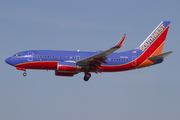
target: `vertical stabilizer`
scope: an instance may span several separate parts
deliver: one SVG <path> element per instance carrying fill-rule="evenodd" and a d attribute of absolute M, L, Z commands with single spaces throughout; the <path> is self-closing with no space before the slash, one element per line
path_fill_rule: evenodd
<path fill-rule="evenodd" d="M 170 21 L 162 21 L 155 29 L 145 40 L 139 47 L 139 48 L 142 53 L 147 51 L 148 53 L 155 52 L 154 55 L 161 54 L 162 50 L 166 37 L 169 27 L 170 23 Z M 148 50 L 149 49 L 151 50 Z"/>
<path fill-rule="evenodd" d="M 145 67 L 150 65 L 154 63 L 157 60 L 149 60 L 148 58 L 159 55 L 161 54 L 164 44 L 168 30 L 169 29 L 170 21 L 162 21 L 155 29 L 145 40 L 137 49 L 138 49 L 139 57 L 138 62 L 141 64 L 136 67 L 138 68 Z"/>

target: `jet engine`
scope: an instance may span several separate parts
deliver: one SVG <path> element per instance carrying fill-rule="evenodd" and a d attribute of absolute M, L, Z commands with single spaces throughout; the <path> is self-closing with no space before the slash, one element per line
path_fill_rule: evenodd
<path fill-rule="evenodd" d="M 76 65 L 76 63 L 66 62 L 58 62 L 57 69 L 57 71 L 62 71 L 69 72 L 67 71 L 72 72 L 74 72 L 80 69 L 81 69 L 81 67 Z"/>
<path fill-rule="evenodd" d="M 80 70 L 82 68 L 79 66 L 75 64 L 77 63 L 65 62 L 58 62 L 57 66 L 57 70 L 55 71 L 55 75 L 58 76 L 74 76 L 74 74 L 77 74 L 77 70 Z"/>

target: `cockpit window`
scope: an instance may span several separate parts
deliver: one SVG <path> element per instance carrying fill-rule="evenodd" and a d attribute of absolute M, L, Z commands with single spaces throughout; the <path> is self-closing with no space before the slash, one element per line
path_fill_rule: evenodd
<path fill-rule="evenodd" d="M 21 56 L 20 54 L 16 54 L 12 56 L 18 57 Z"/>

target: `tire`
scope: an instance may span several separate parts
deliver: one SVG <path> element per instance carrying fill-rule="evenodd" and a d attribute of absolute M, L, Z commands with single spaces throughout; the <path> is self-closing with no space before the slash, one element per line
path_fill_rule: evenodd
<path fill-rule="evenodd" d="M 91 76 L 91 75 L 92 74 L 89 73 L 85 74 L 84 79 L 84 81 L 88 81 Z"/>
<path fill-rule="evenodd" d="M 27 76 L 27 73 L 24 72 L 23 75 L 24 77 Z"/>

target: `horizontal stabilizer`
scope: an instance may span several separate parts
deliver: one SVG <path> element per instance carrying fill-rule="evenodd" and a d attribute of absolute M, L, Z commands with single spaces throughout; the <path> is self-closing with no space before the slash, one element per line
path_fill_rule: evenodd
<path fill-rule="evenodd" d="M 158 55 L 151 57 L 147 58 L 150 60 L 157 60 L 165 58 L 165 57 L 174 52 L 175 51 L 171 51 Z"/>

